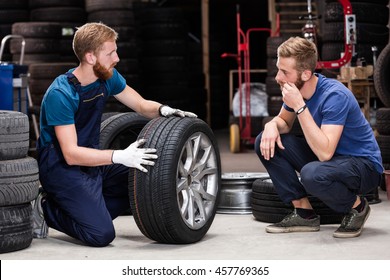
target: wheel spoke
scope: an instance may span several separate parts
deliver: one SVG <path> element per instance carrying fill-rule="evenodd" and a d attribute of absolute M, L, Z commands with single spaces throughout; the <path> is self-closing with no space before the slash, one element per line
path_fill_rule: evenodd
<path fill-rule="evenodd" d="M 186 145 L 185 143 L 185 148 L 184 148 L 186 156 L 183 160 L 184 160 L 183 167 L 188 173 L 191 170 L 195 160 L 196 160 L 193 156 L 193 146 L 191 145 L 191 141 L 187 141 Z"/>
<path fill-rule="evenodd" d="M 201 136 L 199 135 L 195 137 L 194 137 L 192 141 L 188 141 L 191 142 L 193 142 L 192 153 L 192 157 L 193 161 L 191 167 L 191 169 L 195 169 L 194 168 L 196 164 L 196 161 L 198 157 L 199 152 L 201 148 Z"/>
<path fill-rule="evenodd" d="M 187 190 L 183 190 L 180 194 L 181 194 L 181 200 L 182 198 L 180 210 L 182 217 L 186 217 L 187 215 L 189 204 L 189 194 Z"/>
<path fill-rule="evenodd" d="M 196 221 L 194 222 L 203 222 L 206 218 L 206 214 L 204 202 L 201 196 L 198 192 L 194 192 L 194 204 L 195 202 L 198 207 L 197 207 L 199 210 L 199 214 Z M 195 206 L 194 208 L 196 209 Z"/>
<path fill-rule="evenodd" d="M 187 222 L 193 227 L 195 224 L 194 202 L 193 197 L 191 194 L 189 197 L 189 202 L 188 204 L 186 216 L 187 216 Z"/>
<path fill-rule="evenodd" d="M 182 178 L 183 178 L 187 177 L 188 171 L 185 167 L 182 161 L 179 161 L 178 170 L 180 180 Z"/>
<path fill-rule="evenodd" d="M 201 159 L 197 162 L 195 167 L 193 168 L 196 169 L 201 170 L 205 167 L 209 160 L 211 155 L 211 146 L 208 146 L 208 147 L 204 149 L 204 153 Z"/>
<path fill-rule="evenodd" d="M 203 200 L 213 202 L 215 201 L 216 197 L 215 195 L 209 193 L 202 188 L 197 191 L 197 192 L 202 199 L 203 197 Z"/>
<path fill-rule="evenodd" d="M 217 169 L 217 168 L 212 167 L 214 168 L 207 168 L 203 170 L 199 173 L 194 176 L 194 180 L 199 180 L 199 181 L 207 175 L 209 175 L 216 174 L 218 170 Z"/>
<path fill-rule="evenodd" d="M 177 194 L 179 194 L 181 192 L 186 191 L 184 190 L 189 188 L 188 187 L 187 180 L 184 178 L 180 178 L 178 183 L 177 186 Z"/>

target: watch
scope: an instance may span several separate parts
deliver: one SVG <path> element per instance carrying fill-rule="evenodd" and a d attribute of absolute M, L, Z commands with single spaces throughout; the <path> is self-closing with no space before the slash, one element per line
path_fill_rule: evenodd
<path fill-rule="evenodd" d="M 298 115 L 302 113 L 307 107 L 306 103 L 305 105 L 300 108 L 296 111 L 296 115 Z"/>

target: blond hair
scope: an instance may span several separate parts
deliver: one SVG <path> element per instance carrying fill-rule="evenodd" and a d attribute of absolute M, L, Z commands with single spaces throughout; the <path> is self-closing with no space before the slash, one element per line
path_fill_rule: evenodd
<path fill-rule="evenodd" d="M 318 54 L 316 46 L 313 42 L 306 39 L 299 37 L 291 37 L 284 42 L 278 47 L 277 51 L 278 57 L 289 58 L 294 58 L 296 62 L 296 70 L 301 73 L 306 70 L 310 70 L 313 74 L 317 66 Z"/>
<path fill-rule="evenodd" d="M 111 41 L 116 41 L 118 37 L 118 33 L 113 29 L 102 23 L 87 23 L 77 29 L 74 36 L 72 46 L 75 54 L 81 63 L 82 62 L 86 53 L 91 52 L 96 54 L 101 48 L 104 42 Z"/>

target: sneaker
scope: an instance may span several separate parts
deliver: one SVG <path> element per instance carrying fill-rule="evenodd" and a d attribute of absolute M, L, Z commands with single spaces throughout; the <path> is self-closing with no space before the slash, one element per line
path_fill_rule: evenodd
<path fill-rule="evenodd" d="M 333 233 L 333 237 L 340 238 L 345 238 L 358 237 L 361 233 L 363 229 L 365 222 L 369 216 L 370 212 L 370 207 L 368 201 L 364 197 L 365 203 L 365 207 L 362 212 L 359 213 L 357 210 L 353 209 L 346 215 L 344 217 L 339 228 Z"/>
<path fill-rule="evenodd" d="M 312 232 L 320 230 L 320 218 L 318 215 L 314 218 L 310 219 L 304 219 L 298 215 L 295 208 L 292 213 L 286 216 L 281 222 L 270 225 L 266 227 L 266 232 L 271 233 L 279 233 L 300 232 Z"/>
<path fill-rule="evenodd" d="M 44 216 L 42 206 L 42 200 L 45 198 L 46 194 L 41 187 L 40 189 L 39 187 L 39 192 L 37 198 L 33 201 L 32 202 L 32 223 L 33 237 L 36 238 L 43 239 L 41 238 L 46 238 L 48 235 L 48 227 L 44 218 Z"/>

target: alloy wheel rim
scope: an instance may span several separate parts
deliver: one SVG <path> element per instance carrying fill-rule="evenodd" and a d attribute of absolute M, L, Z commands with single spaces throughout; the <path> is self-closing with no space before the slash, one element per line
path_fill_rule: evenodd
<path fill-rule="evenodd" d="M 218 189 L 218 166 L 216 153 L 211 141 L 204 133 L 199 132 L 191 135 L 183 147 L 178 165 L 176 178 L 177 182 L 176 189 L 178 206 L 182 219 L 189 228 L 195 230 L 202 228 L 213 214 L 213 210 L 215 207 Z"/>

